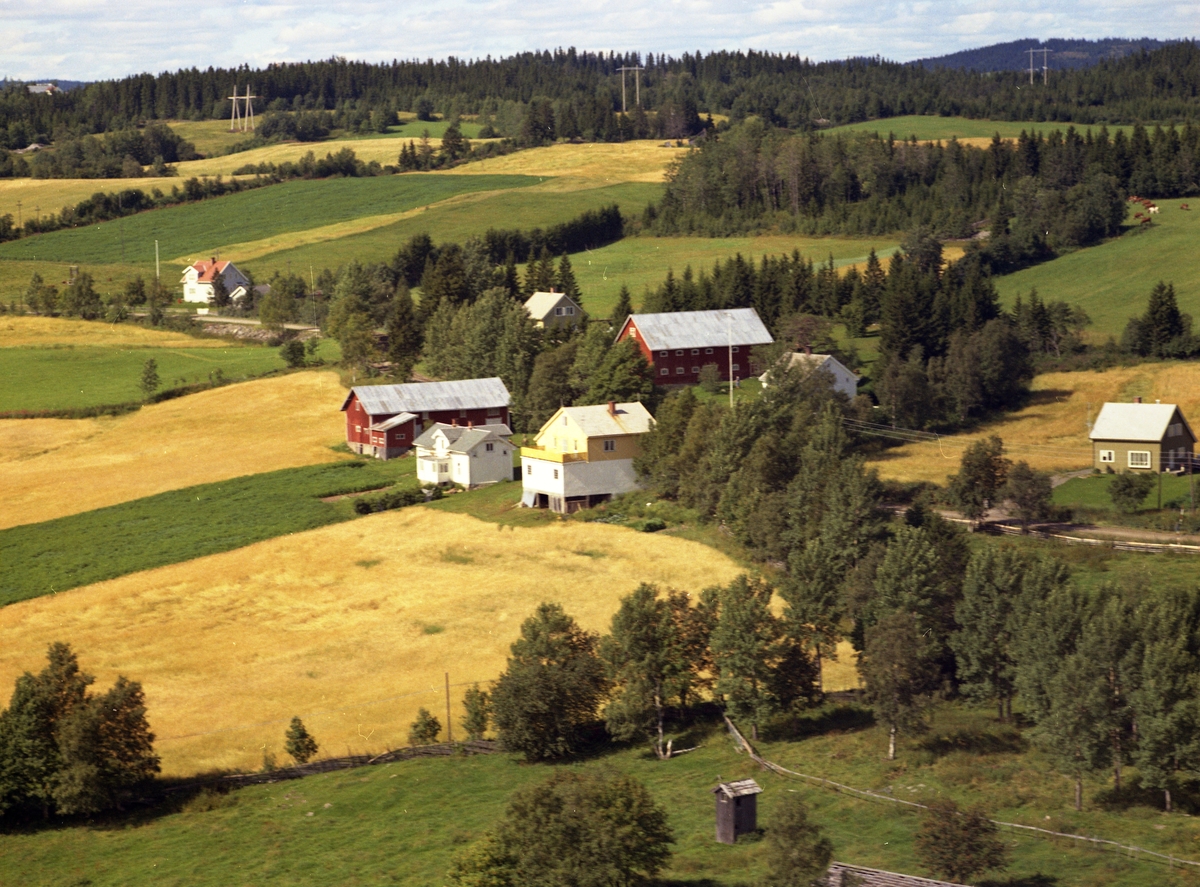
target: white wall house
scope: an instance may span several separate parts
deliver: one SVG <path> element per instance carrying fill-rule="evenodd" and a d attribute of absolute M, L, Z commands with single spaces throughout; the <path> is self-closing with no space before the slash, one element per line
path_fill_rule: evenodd
<path fill-rule="evenodd" d="M 636 489 L 638 485 L 633 460 L 640 452 L 639 437 L 652 428 L 654 420 L 642 403 L 612 403 L 560 408 L 539 431 L 532 445 L 523 446 L 521 450 L 522 504 L 528 507 L 544 507 L 560 513 L 569 513 L 596 505 L 616 495 Z"/>
<path fill-rule="evenodd" d="M 223 279 L 226 291 L 232 299 L 237 299 L 246 294 L 250 285 L 250 280 L 229 261 L 219 261 L 214 258 L 209 261 L 198 261 L 186 269 L 181 280 L 183 287 L 183 298 L 185 302 L 207 303 L 212 299 L 214 278 L 218 275 Z"/>
<path fill-rule="evenodd" d="M 847 368 L 831 355 L 819 354 L 792 353 L 781 359 L 776 366 L 785 368 L 800 367 L 810 372 L 825 372 L 831 377 L 834 390 L 842 393 L 851 399 L 855 398 L 860 377 Z M 766 388 L 770 383 L 770 377 L 777 368 L 773 367 L 758 377 Z"/>
<path fill-rule="evenodd" d="M 512 478 L 512 460 L 511 430 L 504 424 L 459 427 L 435 422 L 414 441 L 417 460 L 417 477 L 420 484 L 459 484 L 467 489 Z"/>

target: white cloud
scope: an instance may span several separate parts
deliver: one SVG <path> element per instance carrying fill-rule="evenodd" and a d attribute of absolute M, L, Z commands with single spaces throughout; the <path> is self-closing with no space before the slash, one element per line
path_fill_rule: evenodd
<path fill-rule="evenodd" d="M 0 76 L 100 79 L 186 67 L 228 66 L 326 58 L 335 54 L 368 61 L 453 56 L 472 58 L 570 46 L 595 51 L 685 52 L 750 48 L 798 54 L 818 60 L 870 54 L 904 61 L 1019 38 L 1139 36 L 1175 38 L 1200 32 L 1200 9 L 1193 3 L 1135 0 L 1061 3 L 1051 6 L 1031 0 L 913 0 L 884 4 L 861 0 L 769 0 L 739 4 L 728 0 L 669 0 L 647 5 L 580 0 L 569 7 L 543 0 L 446 0 L 440 3 L 379 0 L 347 0 L 336 5 L 308 0 L 216 0 L 188 5 L 134 0 L 50 0 L 17 8 L 7 0 L 4 44 L 0 46 Z"/>

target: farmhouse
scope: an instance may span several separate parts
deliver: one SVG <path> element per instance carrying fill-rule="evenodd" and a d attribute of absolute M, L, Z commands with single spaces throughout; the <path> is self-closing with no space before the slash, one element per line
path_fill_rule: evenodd
<path fill-rule="evenodd" d="M 251 281 L 229 261 L 219 261 L 214 258 L 209 261 L 198 261 L 186 269 L 181 280 L 183 287 L 183 299 L 187 302 L 209 302 L 213 295 L 213 281 L 219 275 L 224 283 L 226 291 L 232 299 L 237 299 L 247 294 Z"/>
<path fill-rule="evenodd" d="M 568 294 L 552 292 L 535 292 L 525 303 L 525 307 L 538 328 L 555 328 L 575 326 L 583 321 L 583 310 Z"/>
<path fill-rule="evenodd" d="M 859 377 L 831 355 L 822 354 L 792 353 L 781 359 L 780 363 L 764 372 L 759 378 L 765 388 L 769 385 L 771 375 L 779 368 L 801 367 L 807 372 L 822 372 L 830 376 L 834 390 L 842 393 L 852 399 L 856 396 Z"/>
<path fill-rule="evenodd" d="M 351 451 L 387 459 L 403 455 L 430 423 L 465 426 L 508 425 L 510 395 L 500 378 L 353 387 L 340 408 L 346 413 L 346 439 Z"/>
<path fill-rule="evenodd" d="M 693 384 L 698 382 L 701 367 L 714 363 L 722 380 L 737 380 L 760 372 L 751 357 L 751 347 L 772 343 L 773 339 L 753 308 L 630 315 L 618 333 L 617 341 L 632 338 L 655 371 L 656 380 L 660 385 Z"/>
<path fill-rule="evenodd" d="M 1153 472 L 1182 470 L 1187 467 L 1194 451 L 1196 436 L 1177 405 L 1160 403 L 1146 404 L 1136 397 L 1132 403 L 1104 403 L 1089 436 L 1093 444 L 1094 468 L 1118 472 L 1137 471 Z"/>
<path fill-rule="evenodd" d="M 421 484 L 443 484 L 454 483 L 471 488 L 512 478 L 511 431 L 506 424 L 498 424 L 475 426 L 470 422 L 465 426 L 454 424 L 434 423 L 416 438 L 417 478 Z"/>
<path fill-rule="evenodd" d="M 545 507 L 559 513 L 570 513 L 596 504 L 638 487 L 632 461 L 640 452 L 639 437 L 653 427 L 654 420 L 642 403 L 611 403 L 601 405 L 560 408 L 539 431 L 533 444 L 521 448 L 522 504 L 528 507 Z"/>

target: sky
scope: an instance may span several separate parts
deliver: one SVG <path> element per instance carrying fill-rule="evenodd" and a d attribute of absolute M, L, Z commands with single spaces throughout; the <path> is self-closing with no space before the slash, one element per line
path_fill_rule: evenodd
<path fill-rule="evenodd" d="M 729 0 L 664 0 L 635 5 L 614 0 L 575 0 L 570 4 L 545 0 L 327 0 L 209 0 L 186 4 L 173 0 L 0 0 L 0 77 L 92 80 L 191 67 L 260 67 L 273 62 L 341 57 L 376 62 L 394 59 L 503 56 L 527 50 L 565 48 L 665 53 L 746 49 L 793 53 L 816 61 L 868 55 L 906 61 L 1017 39 L 1140 37 L 1171 39 L 1200 35 L 1200 3 L 1190 0 L 1098 0 L 1062 2 L 1021 0 L 890 2 L 863 0 L 781 0 L 777 2 L 733 2 Z"/>

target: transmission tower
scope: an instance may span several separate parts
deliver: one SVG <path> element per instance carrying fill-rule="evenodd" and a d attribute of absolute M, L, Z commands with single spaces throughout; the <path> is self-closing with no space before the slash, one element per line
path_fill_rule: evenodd
<path fill-rule="evenodd" d="M 622 73 L 622 112 L 626 114 L 626 83 L 625 72 L 632 70 L 636 72 L 635 77 L 635 104 L 640 108 L 640 72 L 646 69 L 642 66 L 623 66 L 617 69 Z"/>

